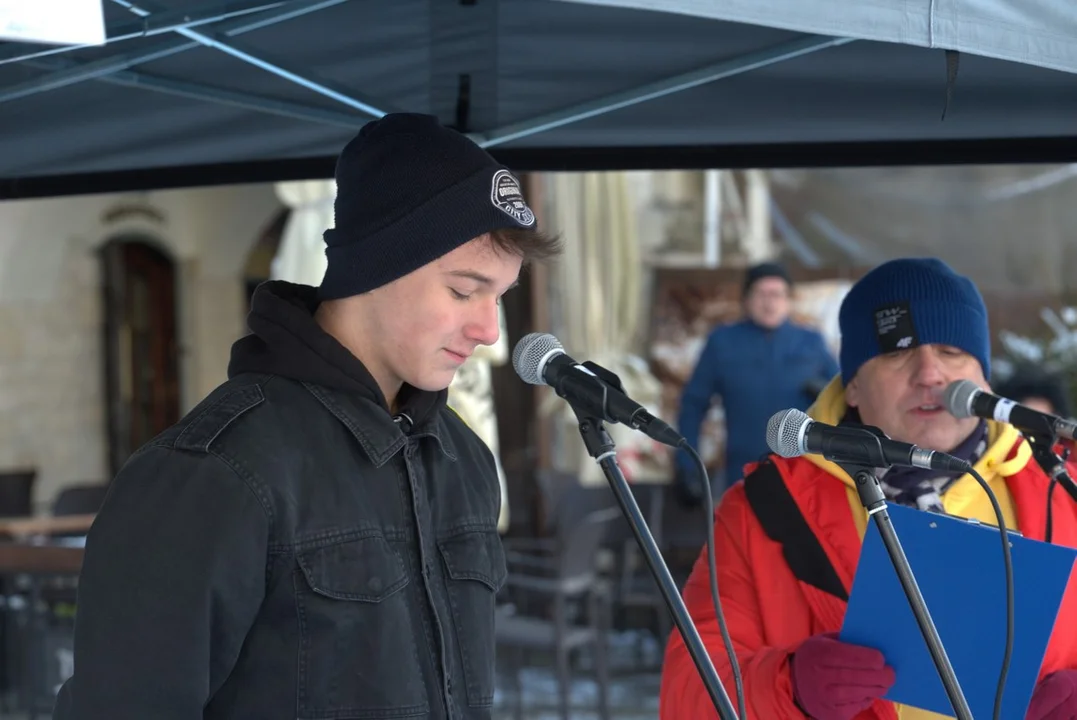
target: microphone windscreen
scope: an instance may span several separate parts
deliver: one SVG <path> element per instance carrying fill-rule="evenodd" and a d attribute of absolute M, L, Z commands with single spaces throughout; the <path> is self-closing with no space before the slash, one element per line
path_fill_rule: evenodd
<path fill-rule="evenodd" d="M 547 384 L 542 374 L 545 364 L 552 355 L 563 352 L 563 347 L 556 337 L 548 333 L 536 333 L 525 335 L 517 344 L 514 350 L 512 361 L 514 369 L 520 378 L 527 383 L 535 385 L 543 385 Z"/>
<path fill-rule="evenodd" d="M 783 457 L 797 457 L 803 454 L 804 450 L 801 446 L 801 439 L 808 424 L 812 422 L 810 416 L 799 410 L 794 408 L 781 411 L 773 415 L 768 422 L 767 433 L 767 444 L 774 453 Z"/>
<path fill-rule="evenodd" d="M 975 395 L 982 391 L 977 384 L 969 380 L 964 379 L 952 382 L 945 391 L 943 397 L 943 404 L 946 411 L 956 418 L 961 419 L 973 417 L 972 406 L 972 401 Z"/>

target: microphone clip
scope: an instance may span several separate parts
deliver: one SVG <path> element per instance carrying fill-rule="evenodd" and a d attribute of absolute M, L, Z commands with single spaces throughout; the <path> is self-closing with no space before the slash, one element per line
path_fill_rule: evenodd
<path fill-rule="evenodd" d="M 595 375 L 600 380 L 607 385 L 622 393 L 626 392 L 622 382 L 618 375 L 592 361 L 588 360 L 579 364 Z"/>
<path fill-rule="evenodd" d="M 609 393 L 611 389 L 623 394 L 625 393 L 622 381 L 616 374 L 591 361 L 579 362 L 571 372 L 563 372 L 552 386 L 555 393 L 567 401 L 575 413 L 581 420 L 585 417 L 604 422 L 617 422 L 609 410 Z M 580 382 L 593 386 L 597 391 L 598 403 L 595 396 L 581 395 L 578 391 Z"/>
<path fill-rule="evenodd" d="M 861 502 L 870 517 L 879 511 L 884 509 L 887 501 L 875 468 L 865 465 L 846 462 L 835 462 L 835 464 L 847 473 L 854 483 Z"/>

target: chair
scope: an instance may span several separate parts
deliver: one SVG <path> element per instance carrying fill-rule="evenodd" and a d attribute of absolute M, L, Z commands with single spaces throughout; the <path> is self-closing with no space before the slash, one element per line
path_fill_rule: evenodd
<path fill-rule="evenodd" d="M 653 622 L 647 625 L 647 630 L 652 631 L 659 650 L 659 659 L 673 629 L 673 621 L 658 584 L 646 563 L 643 552 L 626 522 L 611 539 L 619 557 L 617 564 L 619 577 L 613 592 L 614 615 L 626 621 L 631 610 L 643 611 L 653 617 Z M 657 545 L 664 556 L 663 529 L 663 516 L 665 512 L 665 485 L 638 485 L 630 487 Z M 636 650 L 637 664 L 642 667 L 642 636 L 637 635 Z"/>
<path fill-rule="evenodd" d="M 610 718 L 608 701 L 609 681 L 607 637 L 609 614 L 609 592 L 597 571 L 597 558 L 610 524 L 621 516 L 620 508 L 611 505 L 612 495 L 591 492 L 592 488 L 580 488 L 577 482 L 576 487 L 563 486 L 556 503 L 554 538 L 505 542 L 509 572 L 506 585 L 506 598 L 511 602 L 499 608 L 496 624 L 497 646 L 513 648 L 513 672 L 516 694 L 516 719 L 523 720 L 523 702 L 519 675 L 523 654 L 530 649 L 552 651 L 555 657 L 561 720 L 569 719 L 570 663 L 572 652 L 590 645 L 594 654 L 600 718 Z M 581 605 L 586 609 L 582 614 L 574 611 Z M 589 504 L 603 505 L 595 510 Z"/>
<path fill-rule="evenodd" d="M 53 504 L 52 513 L 55 517 L 90 514 L 96 514 L 100 509 L 109 488 L 107 484 L 96 483 L 67 486 L 59 492 Z"/>
<path fill-rule="evenodd" d="M 36 482 L 36 469 L 16 469 L 0 472 L 0 517 L 27 517 L 32 515 L 33 490 Z M 0 655 L 0 716 L 7 712 L 6 696 L 13 689 L 14 681 L 8 648 L 13 642 L 12 638 L 14 626 L 9 607 L 13 590 L 11 577 L 0 577 L 0 648 L 5 648 Z"/>
<path fill-rule="evenodd" d="M 22 631 L 15 647 L 9 650 L 9 654 L 23 665 L 22 689 L 20 695 L 20 704 L 31 720 L 39 714 L 47 714 L 55 698 L 56 684 L 66 679 L 61 670 L 60 658 L 67 658 L 73 645 L 74 614 L 77 603 L 77 577 L 71 576 L 35 575 L 24 578 L 25 586 L 22 590 L 20 604 L 23 608 Z M 51 508 L 53 516 L 96 514 L 99 510 L 109 486 L 100 482 L 67 486 L 58 493 Z M 51 542 L 62 542 L 61 538 L 81 537 L 85 532 L 50 532 Z"/>
<path fill-rule="evenodd" d="M 24 517 L 32 515 L 32 505 L 33 491 L 36 479 L 36 469 L 21 469 L 0 472 L 0 517 Z"/>

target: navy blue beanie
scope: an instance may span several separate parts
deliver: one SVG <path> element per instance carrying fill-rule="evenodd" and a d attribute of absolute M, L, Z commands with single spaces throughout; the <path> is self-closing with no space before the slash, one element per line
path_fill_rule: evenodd
<path fill-rule="evenodd" d="M 361 294 L 400 278 L 484 234 L 504 228 L 534 228 L 536 219 L 523 197 L 518 178 L 465 135 L 442 126 L 435 116 L 396 112 L 366 124 L 341 152 L 336 165 L 335 227 L 325 232 L 327 267 L 318 295 L 324 301 Z"/>
<path fill-rule="evenodd" d="M 986 307 L 979 291 L 971 280 L 958 274 L 940 260 L 907 258 L 887 262 L 871 270 L 852 287 L 842 302 L 839 315 L 841 338 L 840 362 L 843 382 L 847 386 L 863 364 L 878 355 L 927 344 L 942 344 L 959 348 L 979 360 L 986 378 L 990 373 L 990 333 Z"/>

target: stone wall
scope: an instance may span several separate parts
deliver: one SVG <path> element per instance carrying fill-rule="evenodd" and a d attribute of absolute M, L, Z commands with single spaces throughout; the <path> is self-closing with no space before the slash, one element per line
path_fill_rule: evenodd
<path fill-rule="evenodd" d="M 103 355 L 102 272 L 97 250 L 113 237 L 137 235 L 157 244 L 176 260 L 182 411 L 186 410 L 224 379 L 230 344 L 244 332 L 246 305 L 241 272 L 248 252 L 262 228 L 279 208 L 270 184 L 118 195 L 100 195 L 0 203 L 0 473 L 19 468 L 37 468 L 35 505 L 45 509 L 60 488 L 68 484 L 106 481 L 107 451 Z"/>

